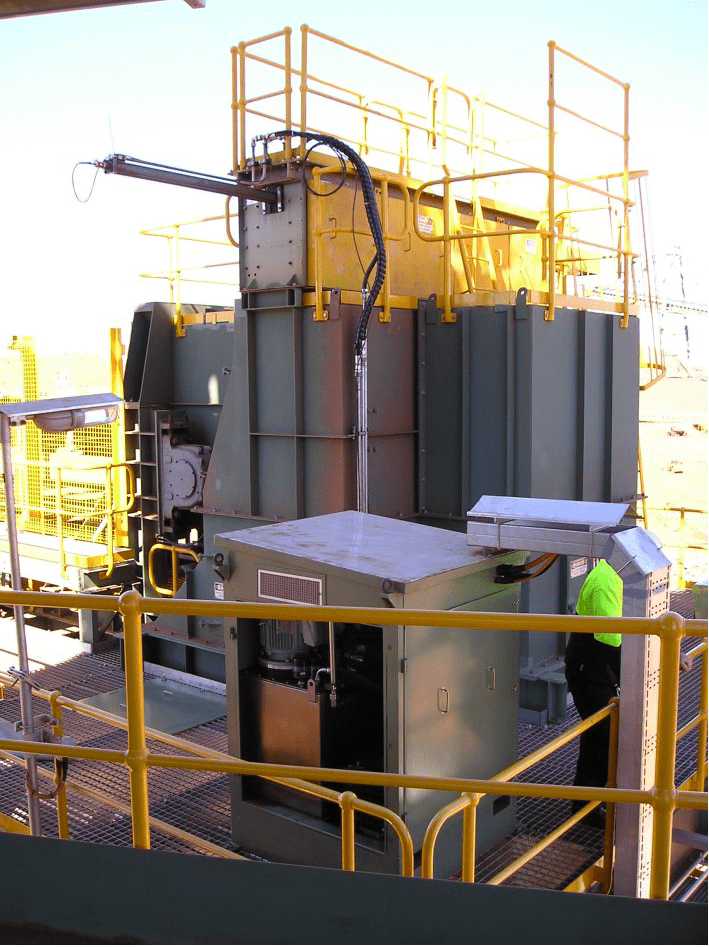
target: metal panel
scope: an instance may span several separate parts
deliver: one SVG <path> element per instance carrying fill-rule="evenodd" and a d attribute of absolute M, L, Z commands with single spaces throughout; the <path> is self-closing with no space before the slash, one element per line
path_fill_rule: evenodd
<path fill-rule="evenodd" d="M 430 772 L 443 776 L 467 778 L 489 778 L 510 764 L 516 756 L 518 693 L 518 633 L 412 627 L 405 629 L 406 672 L 403 682 L 405 697 L 404 770 L 408 775 Z M 456 796 L 406 789 L 404 805 L 408 824 L 416 846 L 420 845 L 429 822 L 437 810 Z M 478 851 L 484 851 L 515 826 L 515 800 L 499 805 L 499 814 L 493 817 L 493 798 L 483 800 L 479 808 Z M 457 607 L 454 611 L 516 611 L 520 594 L 515 587 L 506 589 Z"/>

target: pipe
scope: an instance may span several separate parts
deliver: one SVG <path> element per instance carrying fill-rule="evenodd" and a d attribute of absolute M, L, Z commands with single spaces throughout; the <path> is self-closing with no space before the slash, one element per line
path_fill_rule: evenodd
<path fill-rule="evenodd" d="M 360 351 L 355 354 L 355 371 L 357 410 L 357 426 L 356 430 L 357 448 L 357 511 L 364 513 L 368 513 L 368 415 L 367 342 L 365 337 Z"/>
<path fill-rule="evenodd" d="M 329 656 L 330 670 L 330 680 L 331 684 L 330 701 L 332 707 L 335 708 L 337 701 L 337 695 L 335 650 L 334 629 L 334 622 L 328 622 L 328 629 Z"/>

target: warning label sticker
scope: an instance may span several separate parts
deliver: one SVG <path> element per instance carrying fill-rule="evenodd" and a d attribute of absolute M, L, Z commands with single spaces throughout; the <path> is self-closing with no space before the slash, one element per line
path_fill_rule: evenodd
<path fill-rule="evenodd" d="M 224 600 L 224 586 L 223 582 L 214 582 L 214 598 L 220 600 Z"/>
<path fill-rule="evenodd" d="M 579 558 L 570 561 L 570 574 L 571 578 L 576 578 L 587 573 L 588 569 L 588 560 L 585 558 Z"/>
<path fill-rule="evenodd" d="M 433 220 L 425 215 L 419 214 L 418 217 L 418 228 L 420 233 L 427 234 L 431 234 L 433 231 Z"/>

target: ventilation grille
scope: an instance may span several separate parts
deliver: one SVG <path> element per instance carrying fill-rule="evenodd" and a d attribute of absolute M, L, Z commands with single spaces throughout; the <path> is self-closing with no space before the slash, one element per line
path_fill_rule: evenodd
<path fill-rule="evenodd" d="M 286 603 L 318 605 L 322 605 L 322 579 L 268 571 L 258 569 L 258 597 Z"/>

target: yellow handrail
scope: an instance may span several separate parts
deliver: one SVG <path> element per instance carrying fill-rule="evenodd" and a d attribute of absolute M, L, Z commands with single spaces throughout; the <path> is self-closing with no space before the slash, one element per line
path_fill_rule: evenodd
<path fill-rule="evenodd" d="M 200 556 L 194 549 L 178 544 L 171 544 L 156 542 L 151 546 L 148 556 L 147 570 L 148 574 L 147 578 L 150 585 L 158 594 L 173 597 L 177 592 L 179 587 L 178 564 L 180 555 L 188 555 L 196 562 L 200 562 Z M 160 586 L 155 578 L 154 569 L 154 554 L 159 551 L 168 551 L 171 555 L 171 566 L 172 584 L 171 588 Z"/>
<path fill-rule="evenodd" d="M 36 505 L 24 499 L 17 502 L 18 510 L 24 514 L 33 513 L 55 517 L 58 554 L 59 574 L 66 577 L 66 539 L 65 520 L 76 519 L 79 513 L 76 509 L 64 509 L 62 488 L 72 473 L 82 476 L 87 473 L 105 471 L 105 484 L 99 498 L 93 497 L 94 503 L 90 511 L 84 511 L 85 518 L 102 519 L 102 524 L 96 532 L 102 529 L 104 520 L 107 533 L 105 545 L 106 570 L 102 577 L 107 578 L 111 576 L 115 567 L 114 535 L 116 518 L 131 511 L 135 501 L 135 476 L 131 464 L 125 461 L 78 465 L 62 464 L 52 460 L 44 461 L 16 460 L 13 465 L 18 469 L 29 468 L 48 471 L 54 479 L 54 506 Z M 114 506 L 114 485 L 113 474 L 122 469 L 126 476 L 125 496 L 126 506 Z M 104 507 L 97 505 L 102 496 L 104 500 Z"/>
<path fill-rule="evenodd" d="M 434 878 L 434 848 L 439 833 L 445 822 L 457 814 L 463 811 L 463 864 L 462 881 L 474 882 L 475 822 L 477 806 L 486 793 L 474 794 L 464 793 L 461 798 L 450 803 L 438 812 L 427 829 L 422 849 L 422 878 Z M 492 778 L 496 783 L 510 782 L 519 775 L 550 755 L 605 718 L 611 717 L 613 729 L 617 731 L 619 702 L 615 700 L 606 707 L 572 727 L 554 740 L 520 760 Z M 517 859 L 509 866 L 487 881 L 488 884 L 499 884 L 555 841 L 567 830 L 571 828 L 598 805 L 598 801 L 590 803 Z M 612 754 L 609 759 L 609 785 L 614 785 L 617 754 Z M 613 820 L 612 811 L 606 822 L 606 830 L 612 843 Z M 609 875 L 609 863 L 605 862 L 604 875 Z M 617 736 L 614 744 L 617 750 Z"/>
<path fill-rule="evenodd" d="M 393 617 L 390 609 L 301 606 L 226 602 L 146 599 L 130 590 L 117 599 L 125 627 L 128 750 L 124 752 L 23 741 L 0 741 L 0 750 L 122 763 L 130 770 L 134 846 L 146 848 L 150 845 L 147 775 L 149 766 L 254 775 L 272 779 L 301 779 L 448 791 L 473 794 L 464 804 L 475 803 L 474 793 L 580 799 L 590 804 L 605 800 L 609 807 L 618 802 L 652 805 L 655 809 L 651 897 L 668 898 L 672 813 L 677 808 L 703 808 L 706 804 L 706 793 L 673 788 L 680 641 L 689 635 L 707 638 L 707 621 L 687 620 L 672 613 L 653 619 L 623 619 L 570 616 L 406 610 L 396 610 L 396 624 L 468 628 L 473 632 L 493 627 L 502 631 L 529 630 L 597 632 L 621 627 L 623 634 L 653 634 L 660 638 L 660 705 L 668 709 L 659 723 L 656 787 L 650 790 L 554 786 L 508 782 L 511 775 L 525 760 L 506 770 L 504 780 L 464 779 L 247 762 L 235 759 L 162 756 L 148 752 L 143 707 L 141 613 L 217 615 L 224 617 L 272 617 L 305 620 L 343 621 L 386 626 Z M 77 594 L 18 592 L 0 591 L 0 603 L 29 606 L 50 603 L 63 607 L 102 610 L 116 607 L 116 598 L 109 596 Z M 356 806 L 351 797 L 342 794 L 346 838 L 351 840 L 351 811 Z M 474 832 L 474 818 L 470 813 L 465 820 L 466 839 Z M 472 870 L 470 854 L 466 856 L 466 878 Z M 349 846 L 343 857 L 350 867 L 352 852 Z M 12 684 L 12 679 L 0 674 L 0 681 Z M 404 851 L 403 864 L 408 867 L 408 855 Z M 357 805 L 364 812 L 365 802 Z"/>

